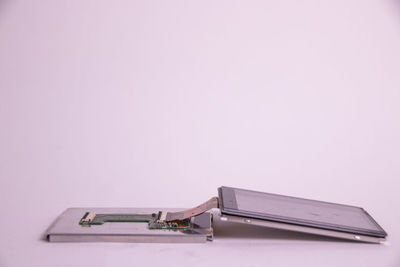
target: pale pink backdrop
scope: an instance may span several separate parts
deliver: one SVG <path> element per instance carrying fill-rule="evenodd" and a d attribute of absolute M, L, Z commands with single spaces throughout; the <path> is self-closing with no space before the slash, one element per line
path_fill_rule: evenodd
<path fill-rule="evenodd" d="M 391 0 L 288 1 L 91 1 L 0 0 L 0 266 L 143 266 L 149 263 L 161 266 L 400 266 L 399 193 L 400 160 L 400 2 Z M 53 244 L 41 240 L 41 236 L 53 220 L 66 208 L 84 206 L 131 207 L 191 207 L 216 194 L 216 187 L 224 185 L 350 204 L 365 207 L 389 234 L 388 242 L 382 246 L 309 239 L 303 236 L 260 232 L 262 238 L 216 235 L 213 242 L 200 245 L 138 244 Z"/>

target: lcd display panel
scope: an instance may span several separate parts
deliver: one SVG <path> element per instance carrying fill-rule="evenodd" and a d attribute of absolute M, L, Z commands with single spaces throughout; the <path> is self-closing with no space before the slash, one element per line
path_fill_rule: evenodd
<path fill-rule="evenodd" d="M 299 225 L 352 233 L 368 235 L 379 237 L 385 237 L 387 234 L 363 208 L 353 206 L 299 198 L 267 193 L 260 192 L 228 187 L 219 187 L 220 205 L 221 213 L 225 213 L 231 215 L 244 216 L 254 218 Z"/>

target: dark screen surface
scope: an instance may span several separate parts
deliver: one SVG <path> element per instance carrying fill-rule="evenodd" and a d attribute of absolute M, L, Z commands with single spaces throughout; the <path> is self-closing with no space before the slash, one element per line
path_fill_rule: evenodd
<path fill-rule="evenodd" d="M 386 233 L 365 210 L 359 207 L 325 202 L 266 193 L 228 187 L 221 187 L 219 190 L 221 212 L 226 214 L 256 218 L 299 225 L 339 231 L 383 237 L 387 235 Z"/>

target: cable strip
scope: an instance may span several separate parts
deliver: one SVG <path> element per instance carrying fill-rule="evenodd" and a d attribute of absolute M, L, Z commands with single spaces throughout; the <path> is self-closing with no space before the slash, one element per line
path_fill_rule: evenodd
<path fill-rule="evenodd" d="M 212 198 L 206 202 L 196 207 L 182 211 L 178 212 L 167 212 L 165 219 L 165 221 L 170 222 L 168 221 L 182 220 L 195 216 L 199 215 L 213 208 L 218 208 L 218 197 L 214 197 Z"/>

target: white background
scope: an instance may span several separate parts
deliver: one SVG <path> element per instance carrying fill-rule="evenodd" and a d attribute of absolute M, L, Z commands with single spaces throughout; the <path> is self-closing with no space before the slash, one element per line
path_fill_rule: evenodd
<path fill-rule="evenodd" d="M 120 1 L 23 1 L 0 0 L 0 266 L 177 266 L 181 265 L 204 266 L 400 266 L 399 196 L 400 153 L 400 2 L 392 0 L 348 1 Z M 40 238 L 55 218 L 68 207 L 191 207 L 213 196 L 220 185 L 231 186 L 363 206 L 390 235 L 385 245 L 358 244 L 253 228 L 241 230 L 216 229 L 215 241 L 204 244 L 198 244 L 48 243 Z"/>

